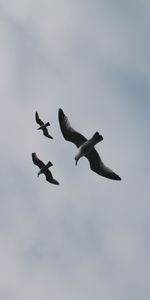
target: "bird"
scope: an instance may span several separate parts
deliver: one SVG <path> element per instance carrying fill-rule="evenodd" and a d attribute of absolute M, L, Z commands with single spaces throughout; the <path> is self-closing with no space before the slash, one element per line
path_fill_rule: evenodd
<path fill-rule="evenodd" d="M 38 176 L 43 173 L 46 177 L 46 180 L 51 183 L 57 185 L 59 185 L 59 182 L 53 178 L 52 174 L 49 169 L 49 167 L 53 166 L 53 164 L 49 161 L 46 165 L 38 158 L 36 153 L 34 153 L 36 152 L 32 153 L 32 159 L 33 163 L 39 167 L 40 169 L 40 170 L 37 175 Z"/>
<path fill-rule="evenodd" d="M 90 169 L 96 173 L 100 175 L 109 179 L 116 180 L 121 180 L 121 177 L 114 172 L 103 163 L 98 153 L 94 147 L 97 143 L 103 140 L 103 136 L 101 135 L 97 132 L 93 135 L 91 139 L 87 140 L 82 134 L 73 129 L 67 117 L 61 108 L 59 108 L 58 113 L 58 117 L 61 131 L 65 140 L 69 141 L 73 143 L 77 146 L 78 150 L 75 157 L 76 166 L 78 161 L 82 156 L 85 156 L 88 160 L 90 165 Z"/>
<path fill-rule="evenodd" d="M 47 137 L 51 139 L 53 139 L 53 138 L 49 133 L 47 127 L 51 125 L 50 124 L 49 122 L 45 123 L 39 118 L 38 112 L 36 112 L 35 115 L 36 122 L 40 125 L 40 127 L 36 129 L 41 130 L 43 130 L 43 134 Z"/>

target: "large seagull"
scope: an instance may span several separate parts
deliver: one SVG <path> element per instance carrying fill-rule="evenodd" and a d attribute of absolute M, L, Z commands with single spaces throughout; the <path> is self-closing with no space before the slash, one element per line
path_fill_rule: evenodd
<path fill-rule="evenodd" d="M 91 170 L 104 177 L 114 180 L 121 180 L 120 176 L 113 172 L 111 169 L 104 165 L 98 153 L 94 147 L 97 143 L 103 140 L 103 137 L 97 132 L 88 140 L 81 134 L 71 127 L 70 123 L 67 117 L 64 113 L 62 109 L 59 109 L 58 114 L 59 122 L 62 133 L 65 139 L 75 144 L 76 145 L 78 149 L 77 153 L 75 157 L 76 164 L 81 157 L 84 156 L 89 160 Z"/>

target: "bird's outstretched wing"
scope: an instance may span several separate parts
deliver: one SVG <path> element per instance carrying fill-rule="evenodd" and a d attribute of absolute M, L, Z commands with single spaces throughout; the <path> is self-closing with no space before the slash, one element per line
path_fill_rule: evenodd
<path fill-rule="evenodd" d="M 40 126 L 44 124 L 44 122 L 39 118 L 38 111 L 37 113 L 36 111 L 35 116 L 36 121 Z"/>
<path fill-rule="evenodd" d="M 59 185 L 59 182 L 53 178 L 52 173 L 51 174 L 50 170 L 47 169 L 44 173 L 46 177 L 46 180 L 51 183 L 54 184 Z"/>
<path fill-rule="evenodd" d="M 90 151 L 86 156 L 89 161 L 91 170 L 104 177 L 114 180 L 121 180 L 120 176 L 115 173 L 109 168 L 106 166 L 105 166 L 100 157 L 98 153 L 95 149 L 94 147 L 93 150 Z"/>
<path fill-rule="evenodd" d="M 64 113 L 62 109 L 59 109 L 58 113 L 58 117 L 61 131 L 63 135 L 66 140 L 71 142 L 75 144 L 78 147 L 86 141 L 88 140 L 81 134 L 72 128 L 69 121 L 67 117 Z"/>
<path fill-rule="evenodd" d="M 39 167 L 40 169 L 46 165 L 37 157 L 36 153 L 32 153 L 32 157 L 33 163 Z"/>
<path fill-rule="evenodd" d="M 47 129 L 48 128 L 43 128 L 42 131 L 43 129 L 43 134 L 47 137 L 51 139 L 53 139 L 53 138 L 49 133 Z"/>

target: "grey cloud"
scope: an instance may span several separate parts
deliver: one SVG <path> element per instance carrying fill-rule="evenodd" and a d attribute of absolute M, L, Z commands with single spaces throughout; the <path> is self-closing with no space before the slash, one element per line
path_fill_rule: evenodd
<path fill-rule="evenodd" d="M 138 11 L 130 9 L 130 16 L 115 2 L 113 7 L 103 2 L 64 2 L 34 1 L 14 1 L 12 5 L 2 1 L 2 38 L 0 59 L 1 63 L 1 90 L 0 95 L 3 102 L 0 121 L 0 127 L 6 127 L 1 132 L 1 146 L 0 150 L 2 177 L 1 181 L 0 226 L 1 251 L 0 258 L 3 273 L 1 277 L 1 297 L 6 300 L 13 299 L 69 299 L 104 299 L 109 300 L 140 299 L 143 294 L 145 299 L 149 299 L 149 231 L 149 140 L 148 136 L 149 120 L 148 85 L 149 81 L 147 32 L 143 31 L 149 23 L 149 7 L 146 2 L 137 4 Z M 104 135 L 104 141 L 96 147 L 103 160 L 121 175 L 123 181 L 119 184 L 112 182 L 98 176 L 89 170 L 88 162 L 84 157 L 76 168 L 74 163 L 75 147 L 63 139 L 59 127 L 57 116 L 59 106 L 63 108 L 75 128 L 89 138 L 97 129 Z M 44 161 L 51 159 L 54 164 L 53 171 L 60 182 L 59 188 L 49 185 L 42 176 L 37 179 L 37 169 L 32 163 L 31 154 L 35 150 Z M 35 110 L 39 111 L 42 117 L 50 121 L 54 140 L 50 142 L 37 132 L 34 117 Z M 140 9 L 148 16 L 138 25 Z M 127 11 L 130 6 L 127 2 L 126 7 Z"/>

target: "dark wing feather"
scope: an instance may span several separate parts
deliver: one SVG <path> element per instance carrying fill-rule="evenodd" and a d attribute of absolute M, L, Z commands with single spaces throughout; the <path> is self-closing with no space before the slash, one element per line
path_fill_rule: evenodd
<path fill-rule="evenodd" d="M 59 182 L 54 179 L 51 172 L 49 172 L 51 171 L 47 169 L 44 173 L 46 177 L 46 180 L 51 183 L 58 185 L 59 185 Z"/>
<path fill-rule="evenodd" d="M 32 153 L 32 157 L 33 163 L 39 167 L 40 169 L 46 165 L 37 157 L 36 153 Z"/>
<path fill-rule="evenodd" d="M 114 180 L 121 180 L 121 178 L 109 168 L 105 166 L 100 157 L 98 153 L 95 149 L 94 147 L 93 150 L 90 151 L 86 156 L 89 161 L 91 170 L 104 177 Z"/>
<path fill-rule="evenodd" d="M 53 138 L 49 133 L 47 129 L 48 128 L 43 128 L 43 134 L 47 137 L 51 139 L 53 139 Z"/>
<path fill-rule="evenodd" d="M 62 109 L 59 109 L 58 114 L 59 122 L 61 130 L 63 135 L 66 140 L 71 142 L 75 144 L 78 147 L 86 141 L 88 140 L 81 134 L 72 128 L 68 119 L 64 113 Z"/>
<path fill-rule="evenodd" d="M 39 117 L 38 113 L 36 111 L 35 116 L 36 121 L 40 126 L 44 124 L 43 122 Z"/>

